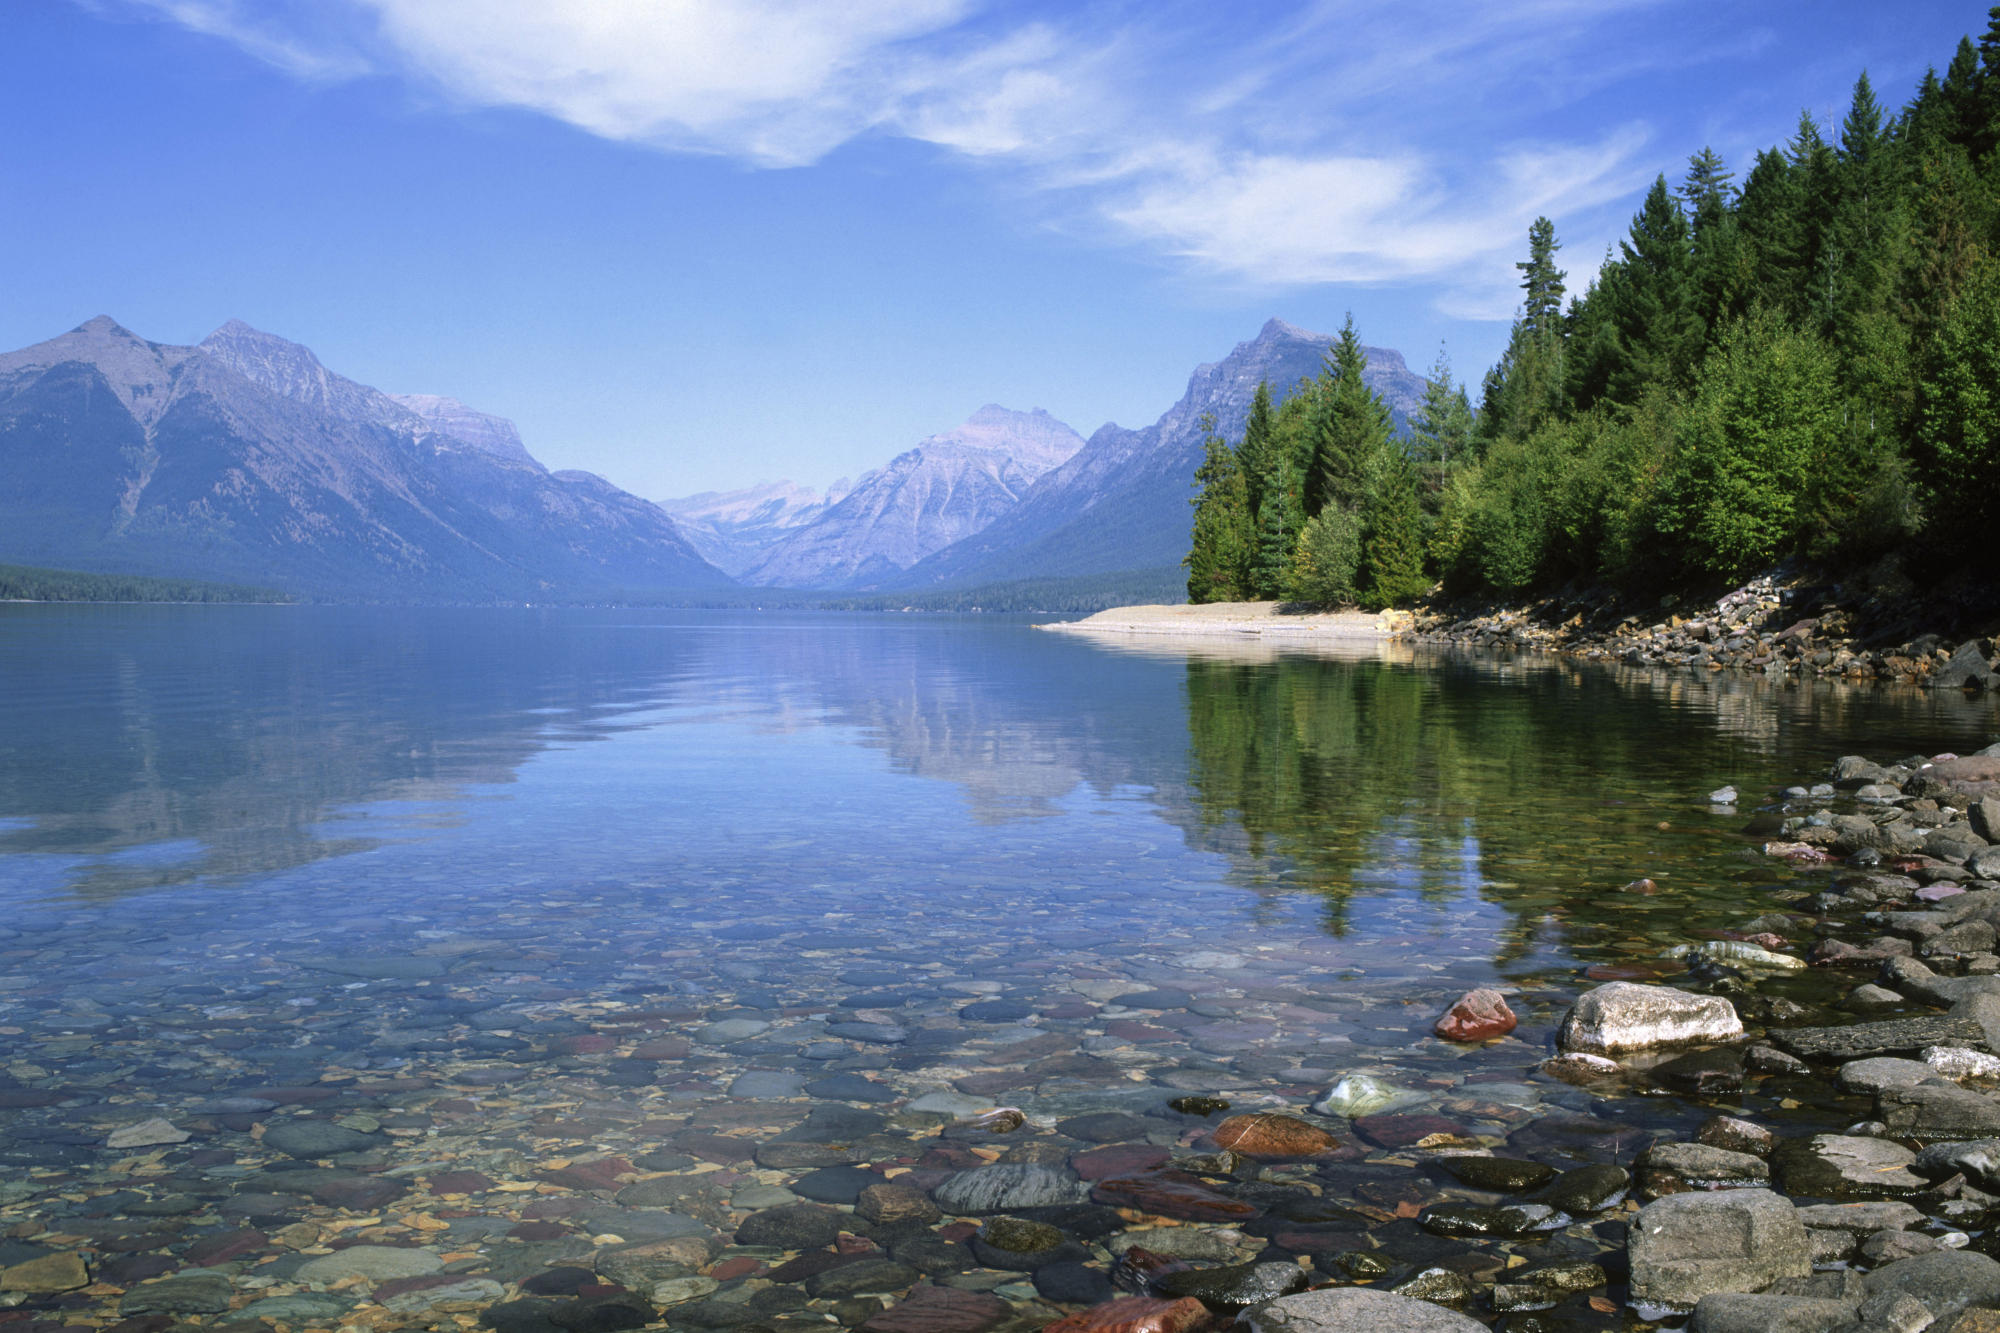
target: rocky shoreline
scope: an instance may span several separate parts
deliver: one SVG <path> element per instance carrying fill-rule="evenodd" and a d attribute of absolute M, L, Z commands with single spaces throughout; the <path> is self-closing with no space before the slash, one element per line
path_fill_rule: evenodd
<path fill-rule="evenodd" d="M 893 1057 L 815 1079 L 752 1066 L 691 1116 L 646 1118 L 612 1090 L 764 1035 L 765 1019 L 603 1007 L 599 1023 L 559 1025 L 501 1009 L 464 1015 L 470 1042 L 555 1062 L 559 1078 L 533 1102 L 518 1074 L 490 1064 L 354 1076 L 179 1102 L 94 1134 L 67 1112 L 80 1090 L 19 1059 L 0 1078 L 5 1137 L 46 1155 L 0 1177 L 0 1333 L 491 1329 L 498 1333 L 605 1333 L 640 1327 L 882 1333 L 1182 1333 L 1236 1323 L 1269 1333 L 1557 1333 L 1685 1325 L 1702 1333 L 1981 1333 L 2000 1322 L 2000 960 L 2000 745 L 1974 755 L 1842 760 L 1820 779 L 1771 794 L 1745 832 L 1780 877 L 1725 938 L 1691 940 L 1658 959 L 1595 966 L 1557 1024 L 1517 994 L 1475 989 L 1437 1017 L 1431 1045 L 1503 1057 L 1457 1079 L 1352 1071 L 1309 1090 L 1276 1083 L 1248 1098 L 1185 1077 L 1043 1096 L 1031 1114 L 995 1102 L 1020 1076 L 961 1070 L 951 1090 L 910 1097 L 896 1088 Z M 1112 979 L 1079 979 L 1057 1010 L 1097 1014 L 1107 1029 L 1091 1048 L 1167 1037 L 1163 1017 L 1198 1000 Z M 829 1047 L 892 1051 L 916 1035 L 863 1004 L 824 1026 Z M 1083 1074 L 1092 1057 L 1052 1034 L 1035 1053 L 1047 1077 Z M 1018 1022 L 1015 1004 L 971 982 L 965 1022 Z"/>
<path fill-rule="evenodd" d="M 1915 634 L 1871 629 L 1876 616 L 1842 602 L 1836 588 L 1766 575 L 1724 594 L 1712 603 L 1685 608 L 1666 604 L 1645 615 L 1600 595 L 1585 593 L 1507 609 L 1439 604 L 1418 609 L 1409 632 L 1417 641 L 1492 649 L 1560 652 L 1586 659 L 1704 672 L 1728 670 L 1774 676 L 1833 678 L 1967 689 L 2000 689 L 2000 643 L 1988 634 Z"/>

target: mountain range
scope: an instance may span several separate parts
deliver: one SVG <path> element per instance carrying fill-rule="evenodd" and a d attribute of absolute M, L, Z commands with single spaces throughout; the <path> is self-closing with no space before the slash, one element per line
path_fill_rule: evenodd
<path fill-rule="evenodd" d="M 1190 485 L 1203 450 L 1203 417 L 1212 414 L 1225 437 L 1240 437 L 1258 383 L 1269 383 L 1278 402 L 1320 371 L 1334 339 L 1273 319 L 1219 362 L 1196 367 L 1180 400 L 1152 425 L 1136 431 L 1107 423 L 1085 441 L 1044 413 L 1022 414 L 989 405 L 958 431 L 936 436 L 861 481 L 844 499 L 783 510 L 783 520 L 731 529 L 740 546 L 726 552 L 731 572 L 752 585 L 861 590 L 908 591 L 1177 567 L 1188 543 Z M 1386 402 L 1400 432 L 1420 403 L 1426 383 L 1395 350 L 1369 347 L 1364 379 Z M 787 481 L 748 490 L 663 501 L 667 510 L 689 520 L 771 504 L 769 497 L 811 495 Z M 940 496 L 962 505 L 947 522 L 924 526 Z M 991 465 L 1012 458 L 1011 472 Z"/>
<path fill-rule="evenodd" d="M 1279 401 L 1320 370 L 1332 339 L 1274 320 L 1220 361 L 1196 368 L 1181 399 L 1153 424 L 1134 430 L 1107 423 L 1086 440 L 1047 413 L 986 405 L 961 426 L 930 437 L 856 480 L 818 492 L 784 481 L 651 503 L 585 471 L 550 471 L 534 458 L 512 423 L 442 395 L 385 393 L 332 372 L 306 347 L 232 319 L 195 347 L 150 343 L 102 315 L 56 338 L 0 357 L 0 563 L 259 584 L 310 597 L 373 600 L 514 601 L 735 596 L 733 586 L 895 594 L 1139 573 L 1168 587 L 1188 543 L 1190 482 L 1202 454 L 1203 418 L 1212 414 L 1224 436 L 1240 436 L 1256 385 L 1268 381 Z M 1369 347 L 1366 378 L 1404 428 L 1425 387 L 1396 351 Z"/>
<path fill-rule="evenodd" d="M 511 600 L 654 592 L 726 585 L 728 578 L 702 559 L 661 509 L 587 472 L 549 472 L 528 453 L 510 424 L 441 397 L 399 399 L 331 372 L 300 345 L 233 320 L 193 347 L 151 343 L 102 315 L 55 339 L 0 357 L 0 559 L 60 567 L 250 582 L 318 596 L 434 600 Z"/>

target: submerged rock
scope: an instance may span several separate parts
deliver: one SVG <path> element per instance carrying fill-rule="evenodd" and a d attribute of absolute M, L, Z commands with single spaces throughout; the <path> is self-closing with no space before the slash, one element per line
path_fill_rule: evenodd
<path fill-rule="evenodd" d="M 1563 1051 L 1600 1054 L 1730 1040 L 1742 1036 L 1742 1023 L 1728 999 L 1691 993 L 1668 987 L 1613 981 L 1582 994 L 1566 1016 L 1557 1037 Z"/>
<path fill-rule="evenodd" d="M 1491 1040 L 1513 1031 L 1518 1021 L 1500 991 L 1482 988 L 1468 992 L 1453 1004 L 1433 1027 L 1437 1035 L 1448 1040 L 1466 1042 Z"/>

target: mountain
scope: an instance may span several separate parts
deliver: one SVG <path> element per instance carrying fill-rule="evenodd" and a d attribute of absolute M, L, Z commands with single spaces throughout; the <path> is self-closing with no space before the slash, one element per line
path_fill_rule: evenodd
<path fill-rule="evenodd" d="M 982 530 L 1015 508 L 1037 480 L 1073 457 L 1085 443 L 1074 431 L 1042 410 L 1023 413 L 988 404 L 955 430 L 929 437 L 885 466 L 862 476 L 849 493 L 783 537 L 741 576 L 746 583 L 767 586 L 833 589 L 871 586 Z"/>
<path fill-rule="evenodd" d="M 763 483 L 737 491 L 701 493 L 658 502 L 704 558 L 733 577 L 741 577 L 789 532 L 810 522 L 853 489 L 847 478 L 841 478 L 821 493 L 785 480 Z"/>
<path fill-rule="evenodd" d="M 528 452 L 513 422 L 507 419 L 478 411 L 451 397 L 421 394 L 398 394 L 389 396 L 397 404 L 426 421 L 441 435 L 464 445 L 503 459 L 541 469 L 542 465 Z"/>
<path fill-rule="evenodd" d="M 444 600 L 544 599 L 725 585 L 728 577 L 703 560 L 661 509 L 587 472 L 548 473 L 526 452 L 511 424 L 446 399 L 399 400 L 328 370 L 308 348 L 233 320 L 196 347 L 152 344 L 102 315 L 55 339 L 0 357 L 0 560 L 59 567 L 258 583 L 318 596 Z"/>
<path fill-rule="evenodd" d="M 1241 343 L 1222 361 L 1197 367 L 1182 398 L 1151 426 L 1135 431 L 1107 423 L 1077 453 L 1042 477 L 1020 502 L 976 534 L 925 559 L 879 586 L 907 589 L 1138 570 L 1178 565 L 1189 544 L 1191 482 L 1202 455 L 1202 415 L 1213 412 L 1222 435 L 1239 439 L 1258 383 L 1269 382 L 1276 401 L 1283 401 L 1303 379 L 1318 375 L 1333 339 L 1272 318 L 1254 340 Z M 1369 347 L 1364 381 L 1385 400 L 1400 432 L 1421 401 L 1425 379 L 1409 370 L 1399 351 Z"/>

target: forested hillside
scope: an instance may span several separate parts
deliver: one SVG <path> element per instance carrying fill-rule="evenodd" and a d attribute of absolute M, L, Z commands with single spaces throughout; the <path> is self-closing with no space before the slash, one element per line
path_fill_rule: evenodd
<path fill-rule="evenodd" d="M 1893 580 L 1963 568 L 1966 538 L 1990 537 L 2000 503 L 2000 7 L 1981 41 L 1962 40 L 1942 77 L 1931 71 L 1901 111 L 1886 111 L 1863 72 L 1838 127 L 1802 115 L 1793 137 L 1739 169 L 1704 147 L 1672 181 L 1663 174 L 1585 292 L 1568 292 L 1556 225 L 1538 218 L 1520 268 L 1524 300 L 1502 360 L 1486 375 L 1476 415 L 1441 357 L 1407 441 L 1391 436 L 1382 406 L 1360 382 L 1359 341 L 1350 325 L 1319 378 L 1273 413 L 1265 404 L 1234 443 L 1211 437 L 1200 473 L 1188 581 L 1193 600 L 1288 597 L 1379 606 L 1414 598 L 1440 578 L 1449 592 L 1512 593 L 1585 579 L 1632 593 L 1714 584 L 1790 558 Z"/>

